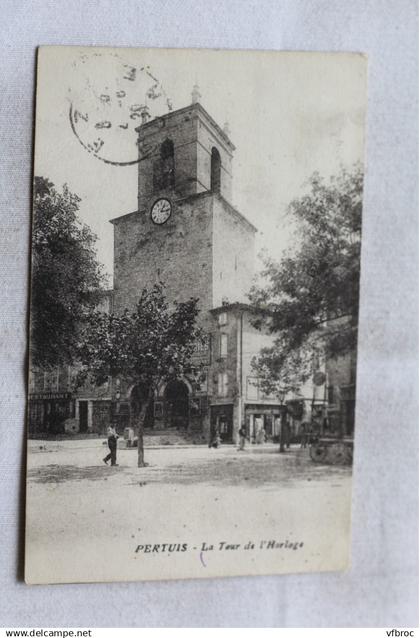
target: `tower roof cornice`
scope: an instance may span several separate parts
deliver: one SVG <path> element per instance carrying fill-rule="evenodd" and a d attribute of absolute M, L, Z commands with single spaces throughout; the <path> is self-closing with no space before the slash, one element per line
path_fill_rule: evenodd
<path fill-rule="evenodd" d="M 221 140 L 221 142 L 225 144 L 232 153 L 236 148 L 226 133 L 209 114 L 199 102 L 196 102 L 185 107 L 154 118 L 146 123 L 142 124 L 135 129 L 137 133 L 145 133 L 154 128 L 160 122 L 170 122 L 170 120 L 180 116 L 181 115 L 190 113 L 200 118 L 205 125 L 209 126 L 216 131 Z"/>
<path fill-rule="evenodd" d="M 233 215 L 238 221 L 244 225 L 255 234 L 258 230 L 243 214 L 218 193 L 215 193 L 211 191 L 204 191 L 200 193 L 189 195 L 190 196 L 174 199 L 177 204 L 187 201 L 191 201 L 195 199 L 202 199 L 212 197 L 219 199 L 224 205 L 231 215 Z M 146 212 L 136 210 L 111 219 L 108 221 L 112 224 L 118 223 L 131 217 Z"/>

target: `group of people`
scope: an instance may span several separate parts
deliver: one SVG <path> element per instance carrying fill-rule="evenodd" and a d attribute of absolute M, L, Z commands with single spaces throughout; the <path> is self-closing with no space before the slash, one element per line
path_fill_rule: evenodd
<path fill-rule="evenodd" d="M 299 429 L 300 448 L 305 448 L 309 446 L 315 436 L 319 433 L 315 423 L 311 423 L 303 422 Z M 245 425 L 242 425 L 238 432 L 239 441 L 238 442 L 238 450 L 241 451 L 245 449 L 246 441 L 251 442 L 251 439 L 246 429 Z M 282 441 L 286 449 L 290 448 L 292 437 L 291 427 L 289 423 L 285 423 L 282 435 Z M 263 425 L 256 430 L 254 441 L 257 444 L 264 444 L 267 439 L 267 435 Z M 216 428 L 212 434 L 209 444 L 209 448 L 217 448 L 220 446 L 221 442 L 220 434 Z"/>
<path fill-rule="evenodd" d="M 208 447 L 211 448 L 218 448 L 221 444 L 221 439 L 219 431 L 217 427 L 211 434 L 209 443 Z"/>
<path fill-rule="evenodd" d="M 301 448 L 305 448 L 310 444 L 312 435 L 312 428 L 310 424 L 305 422 L 302 422 L 299 429 L 300 446 Z"/>
<path fill-rule="evenodd" d="M 299 429 L 300 447 L 305 448 L 315 441 L 313 440 L 319 436 L 320 431 L 320 427 L 318 423 L 314 421 L 310 422 L 302 422 Z"/>
<path fill-rule="evenodd" d="M 221 444 L 221 438 L 220 433 L 217 427 L 212 430 L 208 447 L 217 449 Z M 242 425 L 238 432 L 239 439 L 238 446 L 238 450 L 241 451 L 245 449 L 246 440 L 250 440 L 247 433 L 246 429 L 244 425 Z M 255 441 L 257 444 L 261 444 L 265 443 L 266 439 L 266 432 L 262 426 L 257 432 L 255 437 Z"/>
<path fill-rule="evenodd" d="M 102 459 L 107 466 L 110 460 L 112 466 L 117 466 L 117 445 L 119 436 L 114 425 L 110 425 L 107 430 L 107 438 L 109 453 Z M 313 437 L 317 435 L 317 429 L 313 423 L 303 422 L 299 427 L 300 448 L 306 448 L 312 441 Z M 218 448 L 221 444 L 221 438 L 219 428 L 215 426 L 212 430 L 208 447 L 211 448 Z M 238 451 L 242 451 L 245 449 L 246 441 L 250 441 L 245 425 L 242 425 L 238 432 L 239 439 L 238 444 Z M 266 433 L 264 427 L 260 425 L 255 434 L 255 444 L 262 444 L 266 442 Z M 283 442 L 286 448 L 290 448 L 291 432 L 290 426 L 287 425 L 283 433 Z"/>

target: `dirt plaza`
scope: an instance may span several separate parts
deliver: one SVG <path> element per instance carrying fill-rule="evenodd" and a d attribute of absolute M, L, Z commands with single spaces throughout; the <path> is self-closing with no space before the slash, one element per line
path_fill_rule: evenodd
<path fill-rule="evenodd" d="M 243 453 L 228 445 L 213 450 L 203 445 L 186 447 L 166 446 L 145 449 L 146 468 L 137 468 L 137 449 L 118 449 L 117 467 L 104 466 L 102 459 L 107 449 L 101 439 L 51 442 L 30 441 L 28 460 L 28 496 L 27 541 L 32 545 L 28 572 L 40 574 L 42 582 L 49 582 L 59 570 L 65 580 L 90 581 L 95 563 L 95 580 L 112 580 L 124 571 L 126 581 L 156 576 L 156 561 L 164 559 L 164 554 L 149 556 L 135 550 L 140 546 L 185 544 L 190 551 L 176 554 L 176 561 L 191 553 L 196 554 L 201 570 L 196 576 L 211 576 L 217 569 L 223 552 L 205 551 L 222 543 L 232 543 L 243 547 L 251 543 L 264 547 L 284 546 L 305 545 L 304 551 L 291 551 L 296 561 L 291 568 L 299 570 L 322 569 L 322 557 L 326 547 L 340 557 L 348 540 L 351 491 L 351 467 L 315 464 L 310 460 L 308 450 L 294 446 L 284 454 L 279 454 L 277 444 L 249 445 Z M 256 555 L 243 552 L 237 573 L 250 573 Z M 262 571 L 272 564 L 273 552 L 267 549 L 258 560 Z M 171 561 L 168 554 L 160 567 L 161 578 L 170 575 Z M 48 502 L 48 511 L 42 506 Z"/>

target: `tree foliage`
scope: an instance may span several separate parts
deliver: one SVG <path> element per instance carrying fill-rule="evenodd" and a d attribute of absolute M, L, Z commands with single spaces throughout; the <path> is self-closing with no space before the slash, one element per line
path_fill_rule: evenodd
<path fill-rule="evenodd" d="M 92 314 L 86 327 L 79 357 L 84 367 L 84 377 L 88 376 L 98 386 L 109 377 L 121 376 L 137 385 L 140 392 L 141 405 L 139 413 L 135 415 L 138 421 L 139 466 L 144 465 L 142 438 L 144 421 L 155 392 L 162 381 L 179 378 L 189 365 L 197 344 L 204 339 L 201 330 L 195 323 L 199 312 L 197 299 L 193 298 L 186 302 L 176 304 L 171 309 L 164 295 L 164 284 L 158 283 L 150 290 L 144 289 L 133 313 L 126 310 L 120 315 L 97 312 Z"/>
<path fill-rule="evenodd" d="M 96 237 L 86 225 L 81 224 L 77 216 L 80 200 L 78 196 L 70 192 L 66 184 L 60 193 L 51 181 L 43 177 L 34 177 L 34 207 L 32 245 L 31 331 L 31 364 L 37 367 L 45 368 L 74 363 L 83 325 L 102 297 L 105 280 L 96 258 L 95 245 Z"/>
<path fill-rule="evenodd" d="M 288 211 L 296 222 L 295 246 L 279 261 L 267 259 L 263 273 L 264 285 L 252 289 L 250 297 L 260 313 L 255 322 L 257 327 L 267 326 L 276 337 L 273 347 L 263 349 L 260 355 L 254 362 L 254 367 L 265 382 L 267 390 L 273 390 L 276 384 L 281 384 L 287 389 L 296 389 L 317 367 L 319 358 L 336 358 L 356 348 L 359 298 L 360 254 L 363 175 L 360 165 L 350 171 L 343 170 L 327 182 L 316 173 L 309 179 L 310 192 L 291 202 Z"/>

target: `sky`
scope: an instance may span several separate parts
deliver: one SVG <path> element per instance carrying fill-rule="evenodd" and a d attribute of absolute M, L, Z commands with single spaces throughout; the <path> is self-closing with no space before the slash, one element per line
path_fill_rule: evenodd
<path fill-rule="evenodd" d="M 137 209 L 137 170 L 136 153 L 134 128 L 140 124 L 141 107 L 147 104 L 152 117 L 168 112 L 168 99 L 173 110 L 189 105 L 194 84 L 199 86 L 200 102 L 220 126 L 228 122 L 231 140 L 236 146 L 233 164 L 233 204 L 257 227 L 256 254 L 263 252 L 278 259 L 290 244 L 292 232 L 291 219 L 286 214 L 288 203 L 304 193 L 308 179 L 315 170 L 326 177 L 363 160 L 366 98 L 366 58 L 360 54 L 340 53 L 301 53 L 182 49 L 116 49 L 77 47 L 41 47 L 38 63 L 34 174 L 48 177 L 59 189 L 65 182 L 81 199 L 79 218 L 88 225 L 98 237 L 98 257 L 112 281 L 113 261 L 113 228 L 109 220 Z M 105 142 L 98 148 L 98 140 Z"/>

